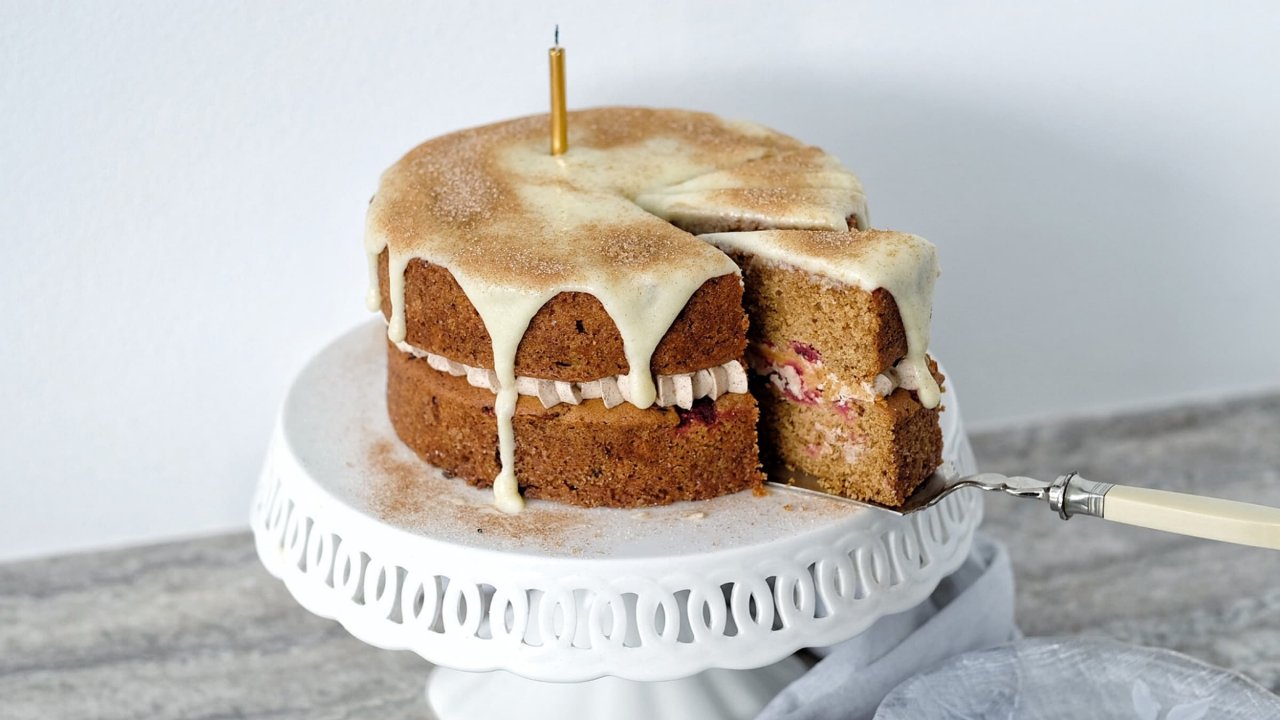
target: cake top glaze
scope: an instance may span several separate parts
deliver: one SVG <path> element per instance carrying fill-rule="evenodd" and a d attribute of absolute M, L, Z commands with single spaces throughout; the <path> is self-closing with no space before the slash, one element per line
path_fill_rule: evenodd
<path fill-rule="evenodd" d="M 571 153 L 554 157 L 546 152 L 547 116 L 532 116 L 452 133 L 420 145 L 387 170 L 369 209 L 366 240 L 370 250 L 389 247 L 485 281 L 534 292 L 594 284 L 600 275 L 661 275 L 693 268 L 718 275 L 735 271 L 722 255 L 671 224 L 669 216 L 685 208 L 701 207 L 732 218 L 757 217 L 771 226 L 845 229 L 847 216 L 826 195 L 839 194 L 853 214 L 862 214 L 861 189 L 855 177 L 822 151 L 757 125 L 723 120 L 707 113 L 633 108 L 604 108 L 570 113 Z"/>

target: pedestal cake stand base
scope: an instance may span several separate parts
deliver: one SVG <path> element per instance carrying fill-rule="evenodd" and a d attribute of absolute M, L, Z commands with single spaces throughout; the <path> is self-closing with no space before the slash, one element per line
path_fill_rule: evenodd
<path fill-rule="evenodd" d="M 433 670 L 428 677 L 426 695 L 430 707 L 439 718 L 520 718 L 524 720 L 565 720 L 569 718 L 608 718 L 612 720 L 703 720 L 710 718 L 745 720 L 755 717 L 769 700 L 808 669 L 809 664 L 793 655 L 766 667 L 748 670 L 709 669 L 681 679 L 647 682 L 605 677 L 578 683 L 555 683 L 530 680 L 508 672 L 470 673 L 441 667 Z"/>
<path fill-rule="evenodd" d="M 853 636 L 881 617 L 919 604 L 965 558 L 982 511 L 979 492 L 961 492 L 910 518 L 774 490 L 761 498 L 749 493 L 643 510 L 586 509 L 532 500 L 521 514 L 509 517 L 492 508 L 490 492 L 474 489 L 421 462 L 396 439 L 385 410 L 384 328 L 376 321 L 348 333 L 321 352 L 297 378 L 281 410 L 254 504 L 252 524 L 260 559 L 305 609 L 340 622 L 354 637 L 380 648 L 412 650 L 441 668 L 432 673 L 426 694 L 440 718 L 484 717 L 751 717 L 804 667 L 792 654 L 801 648 L 830 645 Z M 974 470 L 951 391 L 943 417 L 946 457 L 966 472 Z"/>

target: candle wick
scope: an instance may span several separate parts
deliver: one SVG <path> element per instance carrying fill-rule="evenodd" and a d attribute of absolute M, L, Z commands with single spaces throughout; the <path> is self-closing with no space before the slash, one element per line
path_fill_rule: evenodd
<path fill-rule="evenodd" d="M 556 23 L 554 33 L 554 45 L 558 47 L 559 45 L 559 27 Z"/>

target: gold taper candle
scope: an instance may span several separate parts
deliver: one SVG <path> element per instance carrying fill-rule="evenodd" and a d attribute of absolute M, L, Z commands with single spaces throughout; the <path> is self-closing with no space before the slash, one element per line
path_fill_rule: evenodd
<path fill-rule="evenodd" d="M 558 24 L 555 30 L 555 44 L 549 51 L 550 66 L 551 112 L 550 117 L 551 155 L 563 155 L 568 149 L 568 134 L 565 83 L 565 50 L 558 45 Z"/>

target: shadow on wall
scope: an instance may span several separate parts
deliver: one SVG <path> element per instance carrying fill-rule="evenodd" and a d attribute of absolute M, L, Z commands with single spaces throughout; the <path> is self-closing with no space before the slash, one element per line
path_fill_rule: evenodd
<path fill-rule="evenodd" d="M 646 78 L 607 93 L 590 104 L 647 104 L 701 108 L 770 125 L 827 149 L 857 171 L 867 188 L 873 225 L 919 233 L 939 245 L 944 272 L 936 297 L 933 345 L 961 387 L 967 416 L 978 423 L 1102 407 L 1205 392 L 1207 378 L 1222 383 L 1223 352 L 1216 348 L 1240 334 L 1228 326 L 1231 294 L 1223 289 L 1231 262 L 1200 239 L 1222 233 L 1235 208 L 1208 208 L 1193 151 L 1161 152 L 1156 142 L 1131 142 L 1143 129 L 1113 126 L 1100 108 L 1069 117 L 1029 113 L 1015 95 L 969 98 L 955 91 L 850 81 L 842 87 L 797 72 L 763 77 L 717 77 L 714 84 L 666 87 Z M 1240 368 L 1246 386 L 1280 382 L 1264 360 L 1280 348 L 1259 348 L 1257 368 Z"/>

